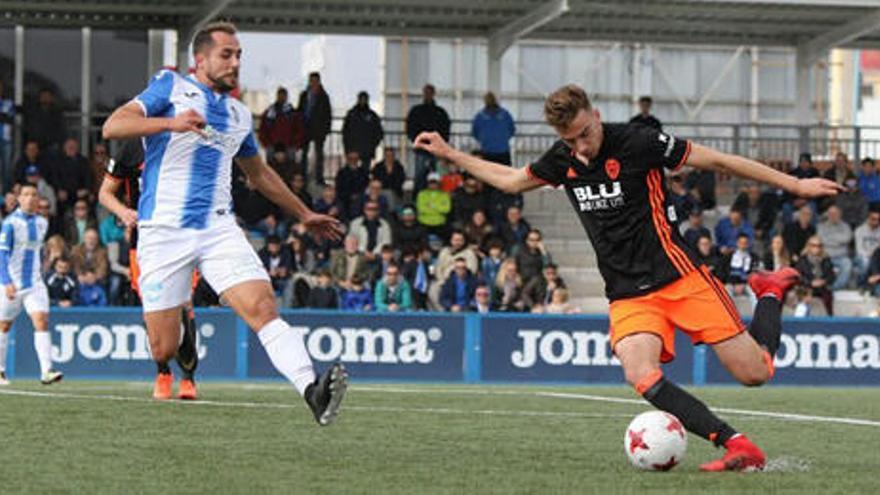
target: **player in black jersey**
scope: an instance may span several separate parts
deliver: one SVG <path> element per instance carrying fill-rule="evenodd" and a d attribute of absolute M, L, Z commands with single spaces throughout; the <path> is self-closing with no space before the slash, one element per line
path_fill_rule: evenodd
<path fill-rule="evenodd" d="M 126 229 L 130 229 L 130 278 L 132 288 L 139 294 L 138 280 L 139 272 L 136 253 L 137 239 L 137 206 L 140 196 L 140 178 L 144 160 L 143 146 L 140 139 L 130 139 L 122 142 L 118 151 L 110 161 L 99 194 L 99 201 L 125 224 Z M 182 309 L 182 340 L 175 357 L 183 375 L 179 385 L 178 398 L 192 400 L 197 399 L 197 390 L 194 377 L 198 364 L 198 354 L 196 346 L 196 328 L 193 310 L 191 306 Z M 159 401 L 172 398 L 173 377 L 171 369 L 167 362 L 157 362 L 158 371 L 152 396 Z"/>
<path fill-rule="evenodd" d="M 563 186 L 594 248 L 609 300 L 610 340 L 614 353 L 620 359 L 627 381 L 651 404 L 678 417 L 689 431 L 726 448 L 724 457 L 700 466 L 707 471 L 762 469 L 766 456 L 756 445 L 720 419 L 695 397 L 663 377 L 660 364 L 674 359 L 674 328 L 681 328 L 695 344 L 709 344 L 735 379 L 748 386 L 761 385 L 773 376 L 773 358 L 780 342 L 782 299 L 799 278 L 796 271 L 789 268 L 771 273 L 755 273 L 748 281 L 759 299 L 750 328 L 746 329 L 722 284 L 706 268 L 678 232 L 676 213 L 668 198 L 663 172 L 687 165 L 698 169 L 722 172 L 770 184 L 801 197 L 833 196 L 843 189 L 834 182 L 822 179 L 798 179 L 742 157 L 726 154 L 638 124 L 604 124 L 582 88 L 569 84 L 552 93 L 545 102 L 545 118 L 561 138 L 536 162 L 521 169 L 490 163 L 450 147 L 438 133 L 422 133 L 416 138 L 415 147 L 455 163 L 478 178 L 508 193 L 521 193 L 544 185 Z"/>

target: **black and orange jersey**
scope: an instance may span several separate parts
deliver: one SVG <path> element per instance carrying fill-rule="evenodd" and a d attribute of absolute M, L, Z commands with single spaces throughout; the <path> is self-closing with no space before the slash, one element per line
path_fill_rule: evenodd
<path fill-rule="evenodd" d="M 119 195 L 121 201 L 129 208 L 137 210 L 140 193 L 140 179 L 144 162 L 144 150 L 142 140 L 138 138 L 124 140 L 117 151 L 109 162 L 105 176 L 110 180 L 119 181 L 122 185 Z M 132 232 L 131 245 L 136 247 L 137 235 L 136 230 Z"/>
<path fill-rule="evenodd" d="M 575 157 L 570 147 L 562 141 L 558 141 L 536 162 L 525 169 L 531 177 L 555 186 L 563 185 L 597 254 L 598 266 L 606 285 L 606 295 L 611 301 L 647 294 L 692 272 L 699 266 L 698 258 L 680 235 L 674 209 L 668 198 L 663 169 L 674 170 L 684 164 L 691 149 L 691 143 L 645 126 L 626 124 L 603 124 L 603 144 L 596 157 L 586 164 Z"/>

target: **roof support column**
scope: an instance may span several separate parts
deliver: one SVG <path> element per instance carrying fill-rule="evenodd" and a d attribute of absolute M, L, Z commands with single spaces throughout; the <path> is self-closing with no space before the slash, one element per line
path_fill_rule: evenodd
<path fill-rule="evenodd" d="M 568 0 L 552 0 L 528 12 L 521 17 L 494 31 L 488 39 L 488 70 L 487 79 L 489 90 L 499 94 L 501 89 L 501 61 L 504 54 L 518 39 L 560 16 L 569 10 Z"/>
<path fill-rule="evenodd" d="M 81 46 L 82 59 L 81 64 L 81 99 L 80 146 L 82 154 L 86 156 L 90 156 L 91 144 L 91 129 L 92 101 L 91 92 L 92 59 L 91 55 L 92 35 L 91 27 L 82 27 L 81 30 L 82 41 Z"/>
<path fill-rule="evenodd" d="M 809 151 L 809 139 L 807 126 L 813 123 L 814 117 L 811 113 L 810 76 L 810 71 L 811 63 L 810 58 L 803 47 L 798 47 L 796 54 L 796 69 L 795 116 L 795 123 L 801 127 L 800 136 L 800 152 L 805 152 Z"/>

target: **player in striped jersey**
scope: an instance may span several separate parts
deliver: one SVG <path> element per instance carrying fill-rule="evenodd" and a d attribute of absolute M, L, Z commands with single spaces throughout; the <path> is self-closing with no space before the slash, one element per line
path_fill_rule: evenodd
<path fill-rule="evenodd" d="M 51 335 L 48 329 L 49 302 L 47 289 L 40 274 L 43 242 L 48 226 L 47 220 L 36 214 L 39 198 L 36 187 L 31 183 L 22 184 L 18 197 L 19 207 L 4 220 L 0 229 L 0 282 L 5 287 L 4 294 L 0 296 L 0 386 L 9 384 L 5 371 L 6 358 L 9 333 L 13 323 L 23 307 L 31 318 L 34 328 L 34 344 L 41 371 L 41 382 L 47 385 L 61 380 L 64 374 L 52 368 L 51 353 Z"/>

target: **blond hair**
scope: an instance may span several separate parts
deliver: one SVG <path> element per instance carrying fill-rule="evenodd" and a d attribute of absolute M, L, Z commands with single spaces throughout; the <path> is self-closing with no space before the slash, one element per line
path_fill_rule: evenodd
<path fill-rule="evenodd" d="M 548 124 L 555 128 L 564 128 L 571 124 L 577 116 L 580 110 L 591 110 L 592 108 L 589 98 L 584 89 L 579 86 L 573 84 L 569 84 L 558 89 L 549 95 L 546 99 L 544 105 L 544 116 Z"/>

